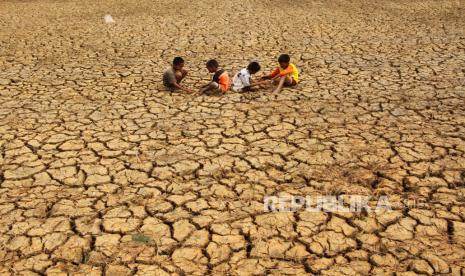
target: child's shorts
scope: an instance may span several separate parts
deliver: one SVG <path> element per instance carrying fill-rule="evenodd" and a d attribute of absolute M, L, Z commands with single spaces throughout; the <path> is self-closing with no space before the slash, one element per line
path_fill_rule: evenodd
<path fill-rule="evenodd" d="M 286 83 L 285 86 L 292 87 L 297 85 L 297 83 L 295 79 L 291 77 L 292 82 L 289 84 Z"/>
<path fill-rule="evenodd" d="M 212 90 L 216 93 L 222 93 L 220 94 L 224 93 L 220 87 L 219 83 L 215 82 L 212 82 L 213 86 L 214 84 L 214 90 Z"/>
<path fill-rule="evenodd" d="M 164 84 L 165 89 L 166 89 L 171 92 L 174 92 L 176 90 L 176 86 L 175 88 L 174 84 Z"/>

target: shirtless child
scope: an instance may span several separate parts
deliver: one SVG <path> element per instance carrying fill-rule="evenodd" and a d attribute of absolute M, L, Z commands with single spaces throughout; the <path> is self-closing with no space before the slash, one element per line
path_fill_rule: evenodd
<path fill-rule="evenodd" d="M 181 85 L 181 81 L 184 79 L 187 74 L 187 70 L 183 69 L 184 65 L 184 61 L 183 58 L 179 57 L 175 57 L 173 61 L 173 63 L 171 67 L 167 69 L 163 75 L 163 83 L 166 88 L 172 92 L 178 89 L 186 92 L 189 93 L 193 92 L 193 91 Z"/>

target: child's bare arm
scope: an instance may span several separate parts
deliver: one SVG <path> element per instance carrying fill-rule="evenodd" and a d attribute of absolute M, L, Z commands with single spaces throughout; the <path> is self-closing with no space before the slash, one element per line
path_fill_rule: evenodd
<path fill-rule="evenodd" d="M 264 79 L 260 80 L 255 80 L 251 82 L 251 86 L 258 86 L 269 83 L 270 82 L 269 79 Z"/>
<path fill-rule="evenodd" d="M 265 80 L 269 80 L 274 79 L 278 74 L 279 76 L 280 71 L 279 68 L 275 68 L 270 74 L 263 77 L 261 79 Z"/>
<path fill-rule="evenodd" d="M 279 74 L 271 78 L 272 80 L 276 80 L 281 78 L 282 76 Z"/>
<path fill-rule="evenodd" d="M 192 90 L 179 84 L 180 83 L 174 83 L 174 85 L 176 88 L 186 92 L 191 93 L 192 91 Z"/>

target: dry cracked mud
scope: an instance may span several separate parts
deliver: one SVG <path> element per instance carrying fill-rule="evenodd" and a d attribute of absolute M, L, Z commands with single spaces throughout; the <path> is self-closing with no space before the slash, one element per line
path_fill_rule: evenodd
<path fill-rule="evenodd" d="M 0 275 L 395 275 L 464 275 L 465 271 L 465 33 L 464 0 L 424 1 L 279 1 L 275 0 L 77 1 L 4 1 L 0 3 Z M 300 86 L 274 94 L 269 89 L 247 94 L 232 93 L 221 97 L 172 94 L 161 88 L 161 75 L 175 55 L 184 56 L 189 74 L 186 84 L 197 87 L 210 78 L 203 63 L 213 57 L 232 73 L 256 59 L 267 72 L 275 66 L 278 54 L 288 52 L 301 71 Z M 387 197 L 393 210 L 371 211 L 312 212 L 301 208 L 293 212 L 268 212 L 264 206 L 264 196 L 286 196 L 351 195 L 371 196 L 368 203 L 372 208 L 380 197 Z M 104 24 L 103 15 L 111 14 L 116 23 Z"/>

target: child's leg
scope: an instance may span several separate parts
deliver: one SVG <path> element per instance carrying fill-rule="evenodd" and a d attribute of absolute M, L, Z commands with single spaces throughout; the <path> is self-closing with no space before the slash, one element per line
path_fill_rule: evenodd
<path fill-rule="evenodd" d="M 284 82 L 284 86 L 292 87 L 293 86 L 297 85 L 297 83 L 292 77 L 288 77 L 285 83 Z"/>
<path fill-rule="evenodd" d="M 219 84 L 215 82 L 212 82 L 210 83 L 206 86 L 200 89 L 200 92 L 204 93 L 205 92 L 212 90 L 217 90 L 219 88 Z"/>

